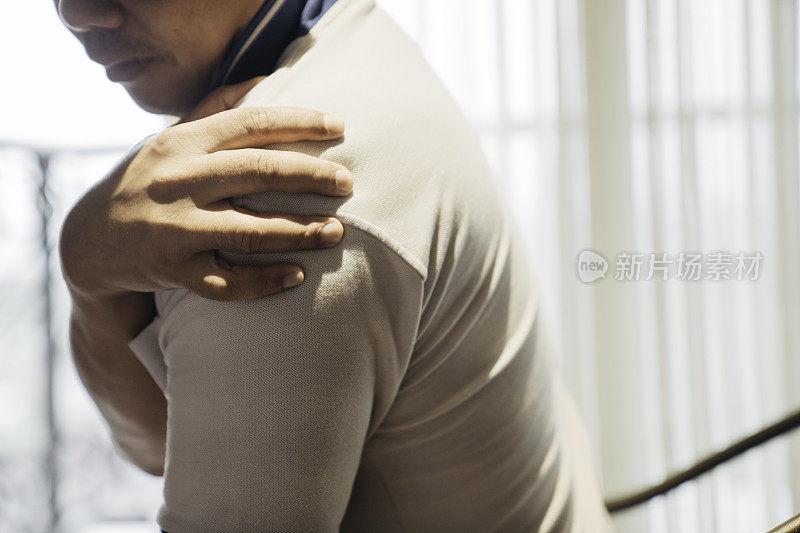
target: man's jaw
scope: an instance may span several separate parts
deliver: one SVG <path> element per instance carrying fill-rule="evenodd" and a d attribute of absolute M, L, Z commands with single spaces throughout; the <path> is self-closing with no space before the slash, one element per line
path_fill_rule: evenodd
<path fill-rule="evenodd" d="M 108 79 L 123 86 L 137 105 L 148 112 L 176 116 L 181 116 L 188 111 L 204 96 L 213 80 L 215 72 L 209 71 L 206 75 L 200 76 L 196 73 L 183 70 L 174 55 L 161 53 L 152 46 L 120 35 L 104 34 L 86 35 L 79 36 L 89 58 L 105 67 Z"/>

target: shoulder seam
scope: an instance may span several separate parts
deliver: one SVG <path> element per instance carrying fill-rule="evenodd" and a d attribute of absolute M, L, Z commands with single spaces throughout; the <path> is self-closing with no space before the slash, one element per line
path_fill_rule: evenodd
<path fill-rule="evenodd" d="M 395 239 L 378 226 L 356 215 L 345 212 L 339 211 L 334 215 L 344 222 L 348 223 L 373 237 L 381 242 L 387 247 L 396 253 L 402 259 L 407 263 L 422 277 L 423 281 L 427 278 L 426 268 L 423 262 Z"/>

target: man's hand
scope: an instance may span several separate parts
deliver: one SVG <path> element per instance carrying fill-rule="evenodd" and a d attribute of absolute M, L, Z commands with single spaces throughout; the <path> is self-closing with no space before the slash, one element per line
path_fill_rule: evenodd
<path fill-rule="evenodd" d="M 301 154 L 254 148 L 273 142 L 334 139 L 342 136 L 342 121 L 330 121 L 320 112 L 291 108 L 230 109 L 260 78 L 215 91 L 184 119 L 131 153 L 77 203 L 66 219 L 60 241 L 62 267 L 72 298 L 70 341 L 77 372 L 111 428 L 113 441 L 123 456 L 146 471 L 159 476 L 163 472 L 167 413 L 165 396 L 128 344 L 157 314 L 152 291 L 181 287 L 216 300 L 245 300 L 267 295 L 293 283 L 283 281 L 288 273 L 299 270 L 295 265 L 273 265 L 265 268 L 228 265 L 216 258 L 215 251 L 262 252 L 331 246 L 341 238 L 343 227 L 335 218 L 244 214 L 233 209 L 226 199 L 233 196 L 271 190 L 319 192 L 330 195 L 347 195 L 352 187 L 352 176 L 340 165 Z M 335 223 L 331 232 L 320 230 L 329 219 Z"/>
<path fill-rule="evenodd" d="M 188 117 L 146 142 L 139 151 L 126 158 L 76 204 L 65 221 L 60 242 L 63 272 L 73 294 L 84 297 L 111 296 L 135 291 L 146 292 L 182 287 L 215 300 L 247 300 L 267 295 L 302 282 L 302 273 L 297 265 L 230 266 L 216 255 L 215 249 L 249 254 L 333 246 L 341 239 L 343 228 L 337 218 L 243 213 L 230 206 L 228 197 L 274 190 L 344 196 L 352 191 L 352 175 L 343 166 L 300 153 L 261 149 L 265 144 L 303 140 L 333 140 L 343 135 L 343 121 L 317 111 L 288 107 L 242 108 L 230 109 L 260 78 L 214 91 Z"/>

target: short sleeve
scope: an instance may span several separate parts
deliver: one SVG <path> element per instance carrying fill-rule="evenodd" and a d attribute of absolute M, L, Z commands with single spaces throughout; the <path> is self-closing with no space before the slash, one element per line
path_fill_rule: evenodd
<path fill-rule="evenodd" d="M 287 261 L 302 265 L 306 280 L 296 288 L 248 302 L 215 302 L 184 291 L 179 298 L 160 298 L 160 323 L 133 343 L 151 354 L 161 349 L 166 370 L 165 391 L 168 402 L 167 454 L 165 472 L 165 504 L 158 515 L 161 527 L 168 531 L 337 531 L 344 515 L 365 442 L 379 426 L 396 395 L 413 350 L 422 300 L 423 276 L 389 246 L 365 230 L 346 224 L 343 240 L 334 248 L 238 258 L 260 264 Z M 158 327 L 157 343 L 149 334 Z"/>

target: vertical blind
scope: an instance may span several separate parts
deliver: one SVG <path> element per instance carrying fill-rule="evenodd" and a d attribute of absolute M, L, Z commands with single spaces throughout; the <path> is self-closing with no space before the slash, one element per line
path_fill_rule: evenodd
<path fill-rule="evenodd" d="M 543 297 L 542 316 L 558 334 L 558 360 L 586 420 L 606 494 L 618 494 L 657 480 L 800 405 L 800 201 L 798 153 L 798 15 L 794 0 L 377 0 L 412 36 L 480 133 L 488 157 L 530 249 Z M 118 154 L 111 152 L 37 151 L 7 144 L 0 149 L 0 285 L 0 531 L 76 531 L 99 520 L 154 519 L 161 483 L 121 461 L 111 448 L 107 431 L 73 371 L 66 341 L 68 302 L 53 248 L 61 220 L 80 192 L 104 173 Z M 747 532 L 765 530 L 800 510 L 800 436 L 775 441 L 614 520 L 620 532 Z M 681 254 L 762 254 L 757 280 L 680 280 L 672 262 L 666 279 L 616 280 L 621 254 L 677 258 Z M 609 261 L 607 276 L 587 285 L 577 276 L 578 254 L 589 248 Z"/>
<path fill-rule="evenodd" d="M 558 334 L 561 367 L 580 405 L 594 444 L 606 494 L 619 494 L 655 481 L 800 406 L 800 339 L 798 335 L 800 225 L 798 179 L 798 20 L 795 0 L 422 0 L 414 3 L 386 0 L 382 3 L 415 39 L 481 134 L 501 187 L 528 241 L 544 297 L 543 311 Z M 797 435 L 769 444 L 645 506 L 614 517 L 623 532 L 746 532 L 767 530 L 800 510 L 800 458 Z M 756 279 L 706 279 L 717 255 L 761 257 Z M 667 258 L 665 279 L 647 279 L 647 260 L 639 280 L 618 281 L 614 275 L 622 254 Z M 608 276 L 589 286 L 576 276 L 577 255 L 589 247 L 609 261 Z M 698 281 L 679 278 L 677 257 L 700 255 L 706 270 Z"/>

